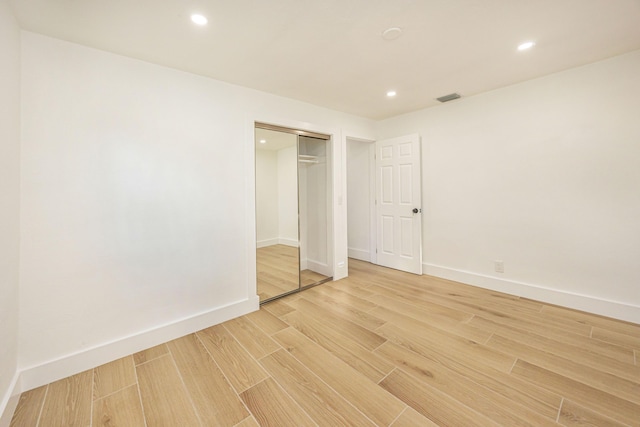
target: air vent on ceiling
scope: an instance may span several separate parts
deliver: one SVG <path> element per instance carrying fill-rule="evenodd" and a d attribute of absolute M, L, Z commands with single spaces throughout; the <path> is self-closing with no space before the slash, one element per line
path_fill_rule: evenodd
<path fill-rule="evenodd" d="M 437 100 L 443 103 L 446 102 L 451 101 L 462 97 L 457 93 L 453 93 L 451 94 L 450 94 L 437 98 Z"/>

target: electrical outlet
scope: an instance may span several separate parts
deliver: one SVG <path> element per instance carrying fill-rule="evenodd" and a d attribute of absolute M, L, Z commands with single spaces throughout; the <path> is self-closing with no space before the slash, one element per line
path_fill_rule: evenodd
<path fill-rule="evenodd" d="M 494 262 L 494 266 L 495 272 L 502 273 L 504 273 L 504 261 L 500 260 L 495 260 Z"/>

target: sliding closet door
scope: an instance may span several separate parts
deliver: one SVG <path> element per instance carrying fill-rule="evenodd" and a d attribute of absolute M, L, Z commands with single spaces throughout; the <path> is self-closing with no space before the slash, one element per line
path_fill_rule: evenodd
<path fill-rule="evenodd" d="M 331 180 L 332 172 L 330 162 L 331 145 L 329 136 L 256 122 L 255 133 L 256 180 L 256 257 L 257 289 L 261 303 L 296 292 L 305 287 L 331 280 L 333 275 L 331 238 L 332 234 Z"/>
<path fill-rule="evenodd" d="M 302 287 L 324 282 L 331 279 L 333 274 L 331 243 L 331 192 L 330 141 L 323 139 L 306 136 L 298 136 L 298 158 L 299 208 L 300 216 L 299 220 L 300 234 L 300 279 Z"/>
<path fill-rule="evenodd" d="M 298 171 L 297 135 L 257 128 L 255 133 L 256 181 L 256 225 L 257 247 L 256 258 L 257 290 L 261 302 L 285 295 L 298 290 L 300 286 L 299 270 L 298 185 L 297 186 Z"/>

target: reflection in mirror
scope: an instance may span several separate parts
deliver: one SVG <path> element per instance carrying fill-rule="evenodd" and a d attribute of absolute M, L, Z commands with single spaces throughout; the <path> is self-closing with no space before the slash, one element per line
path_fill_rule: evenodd
<path fill-rule="evenodd" d="M 255 132 L 256 146 L 256 217 L 257 247 L 257 290 L 261 302 L 297 290 L 299 286 L 299 253 L 298 218 L 297 135 L 256 128 Z"/>

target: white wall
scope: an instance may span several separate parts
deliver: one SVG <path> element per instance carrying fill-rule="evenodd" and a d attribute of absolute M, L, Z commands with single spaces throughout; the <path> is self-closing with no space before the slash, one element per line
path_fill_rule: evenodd
<path fill-rule="evenodd" d="M 416 132 L 421 134 L 423 143 L 423 248 L 426 272 L 629 320 L 640 322 L 640 123 L 640 51 L 439 106 L 386 120 L 378 124 L 378 137 L 385 138 Z M 504 260 L 505 274 L 494 273 L 494 260 Z"/>
<path fill-rule="evenodd" d="M 350 257 L 366 261 L 370 261 L 371 229 L 370 219 L 371 205 L 370 194 L 371 182 L 370 161 L 370 148 L 373 143 L 350 140 L 347 143 L 347 186 L 348 208 L 348 247 Z"/>
<path fill-rule="evenodd" d="M 298 246 L 298 203 L 297 172 L 297 150 L 295 145 L 290 147 L 278 150 L 256 149 L 256 230 L 258 247 L 262 247 L 277 244 L 283 244 L 291 246 Z M 295 144 L 296 135 L 290 135 Z"/>
<path fill-rule="evenodd" d="M 277 243 L 279 235 L 278 170 L 278 152 L 270 150 L 256 149 L 256 231 L 258 247 L 273 245 Z"/>
<path fill-rule="evenodd" d="M 0 416 L 7 405 L 16 380 L 18 347 L 19 268 L 19 214 L 20 116 L 20 31 L 6 0 L 0 0 L 0 376 Z M 6 421 L 1 419 L 0 426 Z"/>
<path fill-rule="evenodd" d="M 357 134 L 371 134 L 374 123 L 364 119 L 26 32 L 22 34 L 22 119 L 22 269 L 20 316 L 20 364 L 26 389 L 150 345 L 258 307 L 255 285 L 255 201 L 253 120 L 334 133 L 336 144 L 344 142 L 341 128 Z M 338 187 L 334 197 L 343 197 Z M 346 248 L 337 255 L 346 258 Z"/>
<path fill-rule="evenodd" d="M 278 193 L 277 202 L 278 206 L 279 242 L 291 246 L 298 246 L 298 197 L 297 154 L 297 149 L 296 145 L 277 151 L 277 177 Z"/>

